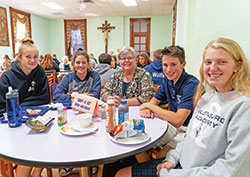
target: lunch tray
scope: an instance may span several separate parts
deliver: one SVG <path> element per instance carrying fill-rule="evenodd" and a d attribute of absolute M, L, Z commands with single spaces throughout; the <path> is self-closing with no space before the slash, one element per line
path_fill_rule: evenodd
<path fill-rule="evenodd" d="M 33 106 L 29 107 L 21 107 L 21 122 L 24 123 L 28 120 L 34 117 L 41 116 L 42 116 L 51 108 L 48 106 Z M 40 114 L 28 114 L 26 110 L 28 109 L 33 109 L 33 110 L 37 109 L 41 109 L 41 110 Z M 3 115 L 0 119 L 0 122 L 3 123 L 8 123 L 8 119 L 7 121 Z"/>
<path fill-rule="evenodd" d="M 59 101 L 51 102 L 55 104 L 58 103 L 62 103 L 64 107 L 66 107 L 68 109 L 72 109 L 71 104 L 72 106 L 72 101 L 70 100 L 66 101 Z M 52 108 L 51 106 L 50 110 L 55 110 L 58 108 Z"/>

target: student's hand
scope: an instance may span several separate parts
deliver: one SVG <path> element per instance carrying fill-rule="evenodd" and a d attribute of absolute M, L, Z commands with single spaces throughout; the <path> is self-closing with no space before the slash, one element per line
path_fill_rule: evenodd
<path fill-rule="evenodd" d="M 114 100 L 114 105 L 117 107 L 119 107 L 121 100 L 121 98 L 119 96 L 115 95 L 113 96 Z"/>
<path fill-rule="evenodd" d="M 160 170 L 163 168 L 165 168 L 169 170 L 175 167 L 174 163 L 167 161 L 168 162 L 164 162 L 162 163 L 157 165 L 157 176 L 161 175 L 160 174 Z"/>
<path fill-rule="evenodd" d="M 144 118 L 154 118 L 154 113 L 148 109 L 142 109 L 144 110 L 140 110 L 140 116 Z"/>

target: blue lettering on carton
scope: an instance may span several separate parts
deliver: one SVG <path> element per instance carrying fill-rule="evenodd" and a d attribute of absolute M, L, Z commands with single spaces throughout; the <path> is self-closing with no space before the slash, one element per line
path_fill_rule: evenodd
<path fill-rule="evenodd" d="M 76 100 L 81 103 L 82 101 L 83 103 L 83 100 L 79 98 Z"/>

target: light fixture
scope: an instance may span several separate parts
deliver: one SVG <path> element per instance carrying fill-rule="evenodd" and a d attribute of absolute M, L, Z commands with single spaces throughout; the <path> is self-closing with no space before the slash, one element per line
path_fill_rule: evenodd
<path fill-rule="evenodd" d="M 122 0 L 123 4 L 126 6 L 137 6 L 136 0 Z"/>
<path fill-rule="evenodd" d="M 82 2 L 80 6 L 80 10 L 83 11 L 86 9 L 86 5 Z"/>
<path fill-rule="evenodd" d="M 84 16 L 91 16 L 94 17 L 99 15 L 95 13 L 94 13 L 85 13 Z"/>
<path fill-rule="evenodd" d="M 42 2 L 42 5 L 46 6 L 54 10 L 63 10 L 64 8 L 52 2 Z"/>

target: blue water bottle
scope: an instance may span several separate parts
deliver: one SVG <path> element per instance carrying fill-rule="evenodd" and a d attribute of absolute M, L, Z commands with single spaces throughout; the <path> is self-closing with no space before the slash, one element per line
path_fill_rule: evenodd
<path fill-rule="evenodd" d="M 12 87 L 9 87 L 8 89 L 8 93 L 6 93 L 6 108 L 8 120 L 8 123 L 9 127 L 13 128 L 16 127 L 21 126 L 21 111 L 19 103 L 19 94 L 17 89 L 13 90 Z"/>

